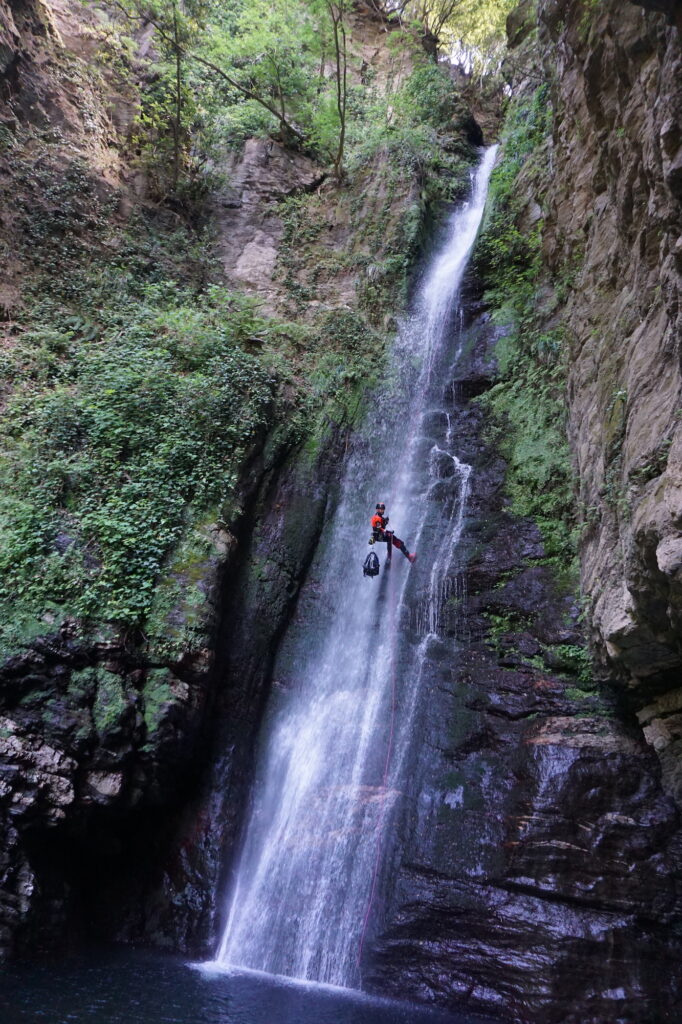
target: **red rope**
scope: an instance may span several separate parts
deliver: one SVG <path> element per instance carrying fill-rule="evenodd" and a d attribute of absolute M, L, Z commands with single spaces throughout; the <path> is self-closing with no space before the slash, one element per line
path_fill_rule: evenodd
<path fill-rule="evenodd" d="M 377 832 L 376 853 L 369 897 L 359 942 L 357 963 L 360 967 L 364 942 L 374 899 L 381 858 L 383 842 L 383 827 L 386 804 L 386 791 L 393 745 L 396 702 L 396 679 L 395 668 L 397 641 L 395 629 L 395 603 L 393 599 L 393 573 L 389 578 L 390 625 L 391 645 L 390 673 L 391 683 L 391 707 L 389 735 L 382 784 L 383 796 Z"/>

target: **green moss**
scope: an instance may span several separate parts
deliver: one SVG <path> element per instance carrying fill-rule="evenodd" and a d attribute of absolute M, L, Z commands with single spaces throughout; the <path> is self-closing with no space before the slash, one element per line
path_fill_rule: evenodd
<path fill-rule="evenodd" d="M 573 700 L 584 700 L 595 696 L 590 692 L 574 687 L 569 687 L 564 692 L 566 696 Z"/>
<path fill-rule="evenodd" d="M 175 698 L 167 670 L 160 669 L 150 671 L 147 675 L 143 691 L 144 703 L 144 721 L 146 726 L 148 739 L 152 738 L 167 713 L 168 709 L 174 703 Z"/>
<path fill-rule="evenodd" d="M 0 624 L 0 661 L 30 646 L 37 637 L 46 635 L 53 631 L 55 622 L 59 621 L 68 614 L 69 610 L 55 605 L 54 602 L 46 602 L 37 611 L 26 607 L 26 603 L 22 602 L 23 606 L 7 609 L 7 616 L 4 622 Z"/>
<path fill-rule="evenodd" d="M 93 706 L 93 718 L 96 730 L 101 739 L 119 728 L 129 707 L 121 677 L 113 673 L 102 671 L 97 673 L 97 690 Z"/>
<path fill-rule="evenodd" d="M 98 670 L 92 666 L 84 669 L 71 671 L 67 692 L 70 698 L 76 706 L 92 705 L 98 684 Z"/>
<path fill-rule="evenodd" d="M 534 179 L 541 188 L 541 164 L 534 165 L 552 124 L 547 89 L 544 85 L 530 98 L 512 103 L 505 123 L 501 161 L 493 172 L 489 199 L 481 233 L 474 256 L 477 272 L 487 285 L 486 299 L 492 308 L 495 322 L 505 329 L 497 345 L 498 382 L 480 401 L 489 413 L 488 440 L 496 446 L 507 462 L 506 488 L 513 514 L 535 519 L 542 533 L 547 557 L 564 576 L 569 587 L 577 583 L 577 519 L 571 462 L 566 433 L 566 403 L 565 388 L 566 344 L 564 327 L 555 315 L 556 298 L 542 293 L 543 277 L 541 254 L 542 221 L 526 232 L 519 227 L 524 209 L 524 190 L 518 186 L 521 172 L 526 176 L 525 191 Z"/>
<path fill-rule="evenodd" d="M 584 687 L 591 683 L 593 678 L 592 671 L 592 661 L 588 648 L 577 645 L 557 645 L 546 649 L 552 652 L 553 659 L 558 665 L 560 669 L 575 676 Z"/>
<path fill-rule="evenodd" d="M 145 629 L 148 651 L 153 657 L 173 660 L 185 652 L 193 652 L 206 644 L 211 626 L 212 609 L 210 595 L 218 562 L 222 557 L 211 540 L 211 530 L 215 528 L 216 516 L 210 515 L 208 519 L 186 528 L 186 533 L 176 549 L 156 587 Z"/>

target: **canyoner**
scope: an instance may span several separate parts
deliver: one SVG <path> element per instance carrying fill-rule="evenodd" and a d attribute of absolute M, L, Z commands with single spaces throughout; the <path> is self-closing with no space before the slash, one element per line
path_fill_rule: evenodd
<path fill-rule="evenodd" d="M 376 503 L 375 512 L 371 519 L 370 523 L 372 530 L 372 535 L 369 540 L 369 544 L 380 543 L 386 543 L 387 549 L 386 568 L 390 567 L 392 559 L 392 548 L 395 547 L 403 553 L 410 563 L 414 563 L 417 555 L 409 552 L 404 542 L 395 535 L 393 531 L 388 529 L 389 516 L 385 514 L 385 503 Z"/>

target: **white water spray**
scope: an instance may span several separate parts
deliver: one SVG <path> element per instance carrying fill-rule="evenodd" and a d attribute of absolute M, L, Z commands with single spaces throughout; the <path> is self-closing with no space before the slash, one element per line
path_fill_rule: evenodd
<path fill-rule="evenodd" d="M 317 611 L 289 634 L 276 673 L 289 684 L 269 713 L 250 818 L 217 962 L 350 988 L 359 984 L 358 951 L 374 901 L 382 844 L 399 803 L 419 699 L 426 645 L 439 632 L 441 609 L 453 586 L 448 573 L 463 526 L 470 470 L 457 456 L 451 423 L 442 406 L 457 352 L 457 301 L 464 271 L 481 219 L 496 148 L 487 150 L 475 175 L 471 200 L 451 216 L 444 244 L 432 260 L 414 304 L 396 339 L 392 363 L 407 368 L 383 400 L 386 411 L 371 422 L 370 453 L 357 451 L 348 459 L 338 509 L 324 536 L 316 567 L 322 579 Z M 396 531 L 419 556 L 414 570 L 396 549 L 389 575 L 384 568 L 378 582 L 363 578 L 360 565 L 367 549 L 368 521 L 377 499 L 386 501 Z M 419 588 L 416 636 L 409 629 L 405 600 L 407 588 Z M 433 427 L 445 419 L 445 430 Z"/>

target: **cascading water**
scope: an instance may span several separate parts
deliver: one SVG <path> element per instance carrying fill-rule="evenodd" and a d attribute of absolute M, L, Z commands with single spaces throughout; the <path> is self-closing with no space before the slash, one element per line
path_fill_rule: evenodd
<path fill-rule="evenodd" d="M 359 953 L 376 899 L 381 866 L 390 859 L 390 833 L 400 801 L 403 778 L 414 731 L 427 645 L 438 634 L 440 610 L 451 585 L 450 569 L 463 522 L 470 470 L 451 449 L 457 440 L 443 407 L 444 382 L 451 379 L 459 335 L 454 321 L 462 277 L 480 222 L 496 148 L 487 150 L 474 177 L 471 199 L 450 217 L 445 242 L 429 264 L 410 316 L 400 326 L 391 364 L 401 369 L 382 388 L 365 437 L 359 439 L 347 461 L 339 505 L 325 532 L 316 567 L 321 584 L 315 606 L 289 633 L 275 675 L 284 681 L 269 713 L 250 818 L 217 962 L 348 987 L 359 984 Z M 367 549 L 368 520 L 377 500 L 385 500 L 395 530 L 419 556 L 413 569 L 395 548 L 390 572 L 383 568 L 378 582 L 364 578 L 359 567 Z M 407 598 L 418 611 L 411 624 Z"/>

